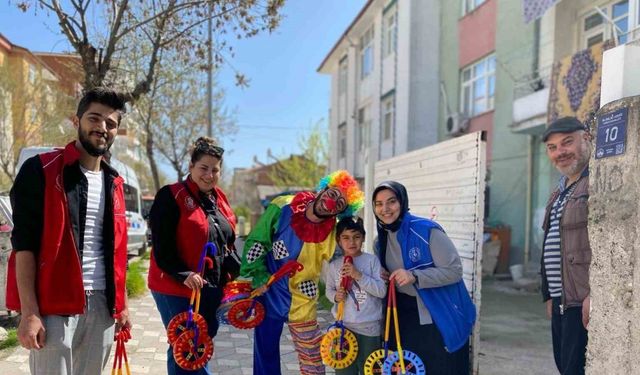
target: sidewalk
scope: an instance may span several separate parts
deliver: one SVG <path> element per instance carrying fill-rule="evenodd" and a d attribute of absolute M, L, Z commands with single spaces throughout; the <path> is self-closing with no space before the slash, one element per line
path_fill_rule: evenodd
<path fill-rule="evenodd" d="M 139 374 L 166 374 L 166 352 L 168 347 L 166 333 L 151 294 L 147 292 L 143 297 L 130 300 L 130 312 L 132 325 L 132 339 L 127 342 L 126 347 L 132 375 Z M 229 374 L 233 373 L 252 374 L 253 351 L 253 330 L 240 330 L 228 325 L 221 325 L 214 341 L 214 353 L 213 358 L 209 363 L 210 368 L 214 374 Z M 16 375 L 29 374 L 28 357 L 28 351 L 22 348 L 18 348 L 6 358 L 0 357 L 0 374 L 5 375 Z M 280 344 L 282 375 L 294 375 L 299 374 L 298 360 L 288 330 L 285 326 Z M 329 311 L 319 311 L 318 318 L 321 328 L 326 328 L 332 321 Z M 111 366 L 102 373 L 110 374 Z M 327 373 L 333 373 L 332 369 L 327 369 Z M 109 364 L 114 363 L 111 358 Z"/>
<path fill-rule="evenodd" d="M 537 294 L 519 291 L 511 288 L 509 283 L 492 280 L 483 280 L 483 289 L 481 318 L 480 375 L 542 375 L 557 374 L 553 360 L 549 323 L 545 317 L 544 305 Z M 152 297 L 148 293 L 141 298 L 130 300 L 130 311 L 133 324 L 132 334 L 133 338 L 126 344 L 132 374 L 166 374 L 166 335 Z M 214 356 L 210 363 L 211 370 L 216 374 L 252 374 L 252 338 L 253 334 L 252 330 L 239 330 L 227 325 L 222 325 L 214 342 Z M 0 375 L 17 375 L 28 374 L 28 351 L 21 348 L 0 352 Z M 299 374 L 297 357 L 287 328 L 285 326 L 280 344 L 282 375 Z M 322 328 L 327 327 L 332 321 L 329 311 L 319 311 L 319 321 Z M 327 368 L 327 374 L 333 374 L 333 369 Z M 104 373 L 110 374 L 110 366 Z"/>

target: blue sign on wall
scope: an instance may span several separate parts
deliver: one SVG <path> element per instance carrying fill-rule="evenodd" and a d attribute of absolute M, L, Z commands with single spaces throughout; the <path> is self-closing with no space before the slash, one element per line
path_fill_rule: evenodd
<path fill-rule="evenodd" d="M 598 124 L 596 142 L 596 151 L 595 158 L 597 159 L 625 154 L 626 149 L 626 135 L 628 112 L 627 107 L 602 115 L 598 117 Z"/>

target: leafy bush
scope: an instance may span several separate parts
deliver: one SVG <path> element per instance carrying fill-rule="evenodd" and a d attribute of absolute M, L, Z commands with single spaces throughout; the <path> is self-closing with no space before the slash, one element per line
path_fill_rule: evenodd
<path fill-rule="evenodd" d="M 16 328 L 11 328 L 7 330 L 8 334 L 8 336 L 6 340 L 0 341 L 0 350 L 1 350 L 17 346 L 18 345 L 17 332 Z"/>
<path fill-rule="evenodd" d="M 127 288 L 127 294 L 130 298 L 134 298 L 140 296 L 145 293 L 146 289 L 146 281 L 144 276 L 145 272 L 145 268 L 143 264 L 143 260 L 138 260 L 130 263 L 127 272 L 126 286 Z"/>

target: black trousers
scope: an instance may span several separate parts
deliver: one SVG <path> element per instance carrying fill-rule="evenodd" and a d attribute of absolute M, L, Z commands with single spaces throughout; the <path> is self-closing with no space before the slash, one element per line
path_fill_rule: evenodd
<path fill-rule="evenodd" d="M 582 321 L 582 306 L 567 308 L 561 316 L 559 307 L 561 298 L 552 298 L 552 322 L 551 322 L 554 357 L 557 368 L 562 375 L 585 375 L 585 361 L 588 332 L 584 327 Z"/>
<path fill-rule="evenodd" d="M 449 353 L 445 350 L 443 338 L 435 324 L 420 325 L 419 315 L 416 298 L 397 291 L 396 295 L 401 343 L 402 348 L 414 352 L 424 362 L 427 375 L 466 375 L 470 374 L 469 355 L 469 341 L 456 352 Z M 390 349 L 396 350 L 394 329 L 392 315 L 390 333 Z"/>

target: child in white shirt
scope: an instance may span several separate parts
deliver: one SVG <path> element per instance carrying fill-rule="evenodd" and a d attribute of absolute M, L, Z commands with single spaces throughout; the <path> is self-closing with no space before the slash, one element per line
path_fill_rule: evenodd
<path fill-rule="evenodd" d="M 359 348 L 356 360 L 349 367 L 342 369 L 336 369 L 336 374 L 364 374 L 364 363 L 369 354 L 381 347 L 381 324 L 383 309 L 383 299 L 386 294 L 386 285 L 381 276 L 381 265 L 379 260 L 375 255 L 368 253 L 363 253 L 362 248 L 365 236 L 365 231 L 361 218 L 345 218 L 338 223 L 336 229 L 336 236 L 338 244 L 343 251 L 343 256 L 337 258 L 329 264 L 326 275 L 326 297 L 335 303 L 332 312 L 335 318 L 338 303 L 344 300 L 344 313 L 343 320 L 345 327 L 354 333 L 357 339 Z M 350 276 L 353 280 L 350 290 L 344 290 L 340 285 L 342 276 Z M 344 262 L 344 256 L 352 256 L 353 264 Z"/>

